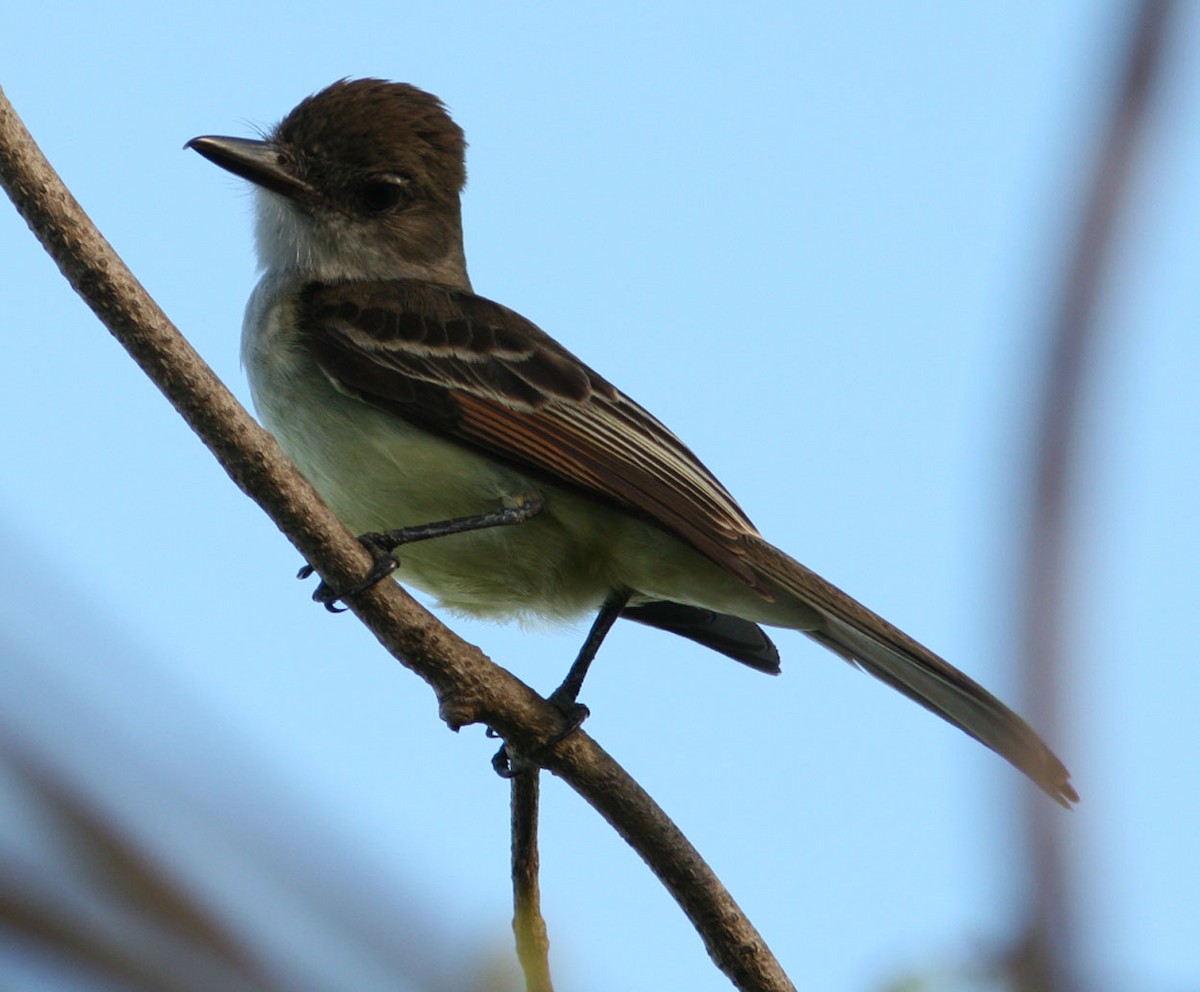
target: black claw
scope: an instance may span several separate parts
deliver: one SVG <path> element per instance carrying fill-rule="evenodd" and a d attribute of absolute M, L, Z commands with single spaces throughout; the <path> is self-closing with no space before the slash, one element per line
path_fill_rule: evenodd
<path fill-rule="evenodd" d="M 516 776 L 522 769 L 508 757 L 507 745 L 502 745 L 493 757 L 491 762 L 493 769 L 498 776 L 504 779 L 510 779 Z"/>
<path fill-rule="evenodd" d="M 344 609 L 336 607 L 337 601 L 341 598 L 334 588 L 322 580 L 313 592 L 311 597 L 313 601 L 322 605 L 330 612 L 344 612 Z"/>
<path fill-rule="evenodd" d="M 321 583 L 312 595 L 312 599 L 316 602 L 321 604 L 328 612 L 336 614 L 346 612 L 347 608 L 342 606 L 338 606 L 337 603 L 340 598 L 331 588 L 324 583 Z"/>

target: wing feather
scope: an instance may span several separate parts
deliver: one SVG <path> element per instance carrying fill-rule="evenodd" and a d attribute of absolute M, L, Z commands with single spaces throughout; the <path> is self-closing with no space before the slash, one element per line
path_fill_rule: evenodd
<path fill-rule="evenodd" d="M 752 569 L 743 560 L 742 538 L 758 533 L 730 494 L 669 429 L 526 319 L 499 304 L 463 291 L 411 279 L 380 282 L 308 286 L 302 298 L 301 326 L 322 369 L 339 388 L 399 416 L 636 513 L 675 534 L 751 586 L 768 595 Z"/>

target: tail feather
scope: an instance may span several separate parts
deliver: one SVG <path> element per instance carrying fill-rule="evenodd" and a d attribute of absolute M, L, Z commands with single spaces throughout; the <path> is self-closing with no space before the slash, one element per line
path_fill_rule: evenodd
<path fill-rule="evenodd" d="M 1000 754 L 1064 807 L 1079 800 L 1066 767 L 1025 721 L 972 679 L 834 586 L 766 542 L 756 538 L 748 542 L 746 562 L 778 592 L 819 611 L 825 623 L 804 633 L 956 726 Z"/>

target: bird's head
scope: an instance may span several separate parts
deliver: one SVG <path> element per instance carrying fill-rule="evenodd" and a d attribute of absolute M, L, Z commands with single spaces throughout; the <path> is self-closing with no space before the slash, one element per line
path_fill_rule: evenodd
<path fill-rule="evenodd" d="M 263 140 L 201 135 L 186 145 L 223 168 L 254 183 L 259 189 L 256 231 L 260 263 L 268 269 L 294 270 L 322 280 L 413 277 L 465 285 L 459 198 L 466 181 L 464 135 L 436 97 L 408 84 L 362 79 L 339 81 L 299 103 Z"/>

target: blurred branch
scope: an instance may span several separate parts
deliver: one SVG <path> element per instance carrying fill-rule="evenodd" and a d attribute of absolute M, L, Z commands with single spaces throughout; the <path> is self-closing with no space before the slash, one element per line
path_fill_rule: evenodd
<path fill-rule="evenodd" d="M 46 160 L 0 90 L 0 181 L 19 211 L 74 288 L 205 443 L 236 484 L 260 506 L 328 583 L 345 589 L 367 571 L 370 559 L 352 535 L 340 524 L 267 433 L 246 412 L 153 301 L 93 225 Z M 739 989 L 772 992 L 794 988 L 760 936 L 691 844 L 647 794 L 586 734 L 579 730 L 552 749 L 543 763 L 593 806 L 643 858 L 675 898 L 700 933 L 713 960 Z M 353 598 L 350 607 L 394 657 L 425 680 L 436 693 L 442 719 L 454 730 L 471 723 L 486 723 L 524 755 L 563 728 L 563 717 L 532 690 L 453 633 L 392 582 L 384 582 Z"/>
<path fill-rule="evenodd" d="M 219 988 L 224 992 L 283 992 L 283 984 L 261 967 L 252 944 L 245 944 L 235 926 L 203 903 L 102 812 L 33 759 L 6 731 L 0 731 L 1 764 L 21 785 L 21 800 L 37 809 L 42 823 L 54 824 L 46 834 L 63 843 L 56 851 L 80 878 L 88 880 L 101 899 L 106 912 L 88 912 L 62 898 L 60 891 L 31 866 L 4 865 L 0 888 L 0 928 L 59 961 L 66 961 L 115 988 L 153 989 L 159 992 L 193 992 L 205 988 Z"/>
<path fill-rule="evenodd" d="M 1032 722 L 1054 739 L 1061 739 L 1063 624 L 1069 581 L 1068 559 L 1072 509 L 1076 506 L 1079 430 L 1089 374 L 1098 345 L 1097 314 L 1116 241 L 1122 209 L 1129 197 L 1134 167 L 1142 144 L 1156 83 L 1160 75 L 1169 23 L 1177 5 L 1171 0 L 1144 0 L 1133 8 L 1129 31 L 1121 44 L 1123 65 L 1089 181 L 1087 196 L 1064 278 L 1062 293 L 1052 312 L 1047 331 L 1050 347 L 1038 408 L 1033 484 L 1023 581 L 1023 676 Z M 1074 915 L 1066 874 L 1063 839 L 1067 821 L 1043 803 L 1027 800 L 1025 811 L 1034 893 L 1028 926 L 1013 957 L 1013 984 L 1022 992 L 1065 992 L 1079 988 L 1073 957 Z"/>

